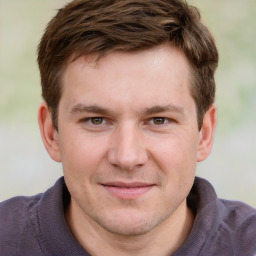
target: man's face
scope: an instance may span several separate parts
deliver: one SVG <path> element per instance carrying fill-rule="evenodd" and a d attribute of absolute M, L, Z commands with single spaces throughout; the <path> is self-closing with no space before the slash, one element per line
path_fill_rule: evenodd
<path fill-rule="evenodd" d="M 89 223 L 112 233 L 127 235 L 143 234 L 166 222 L 186 208 L 186 198 L 193 183 L 198 155 L 198 150 L 201 138 L 201 134 L 198 130 L 195 104 L 189 92 L 190 74 L 189 66 L 185 56 L 174 47 L 167 45 L 134 53 L 114 52 L 107 55 L 96 62 L 94 57 L 82 57 L 69 64 L 63 77 L 63 94 L 59 104 L 58 127 L 57 141 L 64 172 L 65 181 L 71 194 L 71 210 L 74 216 L 79 216 Z"/>

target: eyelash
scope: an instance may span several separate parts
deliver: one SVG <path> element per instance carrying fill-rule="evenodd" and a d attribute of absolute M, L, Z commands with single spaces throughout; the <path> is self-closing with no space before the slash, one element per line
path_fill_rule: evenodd
<path fill-rule="evenodd" d="M 154 118 L 150 118 L 149 124 L 150 123 L 153 125 L 161 126 L 166 124 L 171 121 L 172 121 L 172 119 L 164 117 L 152 117 Z M 159 120 L 165 121 L 163 123 L 157 124 L 153 121 L 158 121 L 156 120 L 160 121 Z"/>
<path fill-rule="evenodd" d="M 88 122 L 91 124 L 89 125 L 98 126 L 102 125 L 102 123 L 98 124 L 93 123 L 92 120 L 101 119 L 104 124 L 107 123 L 106 119 L 103 117 L 91 117 L 83 119 L 82 118 L 82 122 Z"/>
<path fill-rule="evenodd" d="M 107 121 L 106 118 L 98 116 L 96 117 L 91 117 L 80 120 L 84 123 L 85 122 L 89 122 L 90 125 L 95 127 L 110 123 L 112 122 Z M 174 122 L 174 120 L 170 118 L 162 117 L 152 117 L 151 119 L 150 117 L 146 123 L 149 123 L 150 125 L 163 126 L 171 122 Z M 93 120 L 97 122 L 97 119 L 100 119 L 101 122 L 97 124 L 93 122 Z M 156 124 L 155 121 L 163 121 L 163 123 Z"/>

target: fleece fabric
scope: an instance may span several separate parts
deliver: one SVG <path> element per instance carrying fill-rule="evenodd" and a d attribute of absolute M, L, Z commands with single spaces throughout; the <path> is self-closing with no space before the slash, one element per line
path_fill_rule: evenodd
<path fill-rule="evenodd" d="M 70 196 L 62 176 L 50 189 L 44 193 L 29 197 L 16 197 L 0 203 L 0 256 L 89 256 L 72 234 L 65 220 L 64 212 L 70 200 Z M 172 255 L 174 256 L 252 256 L 256 255 L 256 209 L 253 208 L 241 202 L 222 200 L 218 198 L 212 185 L 207 181 L 201 178 L 196 177 L 193 187 L 187 199 L 188 204 L 195 214 L 195 219 L 193 228 L 189 236 L 181 248 Z"/>

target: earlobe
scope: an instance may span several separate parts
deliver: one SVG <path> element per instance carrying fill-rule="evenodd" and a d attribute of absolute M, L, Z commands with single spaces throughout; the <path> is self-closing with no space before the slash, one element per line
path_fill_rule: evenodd
<path fill-rule="evenodd" d="M 206 113 L 204 117 L 204 118 L 200 133 L 201 136 L 198 147 L 197 160 L 199 162 L 200 162 L 206 159 L 209 155 L 211 151 L 213 143 L 213 138 L 217 120 L 216 112 L 217 112 L 216 106 L 217 105 L 213 104 Z"/>
<path fill-rule="evenodd" d="M 54 161 L 61 162 L 59 147 L 58 138 L 58 134 L 56 130 L 53 125 L 52 121 L 51 114 L 47 105 L 45 102 L 42 102 L 39 108 L 38 113 L 38 120 L 42 139 L 46 149 L 48 153 Z"/>

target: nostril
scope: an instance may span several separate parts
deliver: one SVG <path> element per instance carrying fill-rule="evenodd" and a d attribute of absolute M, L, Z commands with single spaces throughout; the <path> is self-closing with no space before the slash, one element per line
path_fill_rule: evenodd
<path fill-rule="evenodd" d="M 146 152 L 143 152 L 141 149 L 141 152 L 137 152 L 134 154 L 124 154 L 126 153 L 121 154 L 120 152 L 113 153 L 113 151 L 109 156 L 109 161 L 113 166 L 118 167 L 125 170 L 130 171 L 134 169 L 136 167 L 140 167 L 144 165 L 147 162 L 148 158 Z"/>
<path fill-rule="evenodd" d="M 108 153 L 108 160 L 112 165 L 117 166 L 125 170 L 131 170 L 138 166 L 144 165 L 148 159 L 147 152 L 141 140 L 142 137 L 139 130 L 136 127 L 134 123 L 129 122 L 122 125 L 116 132 L 114 137 L 112 137 L 111 148 Z"/>

